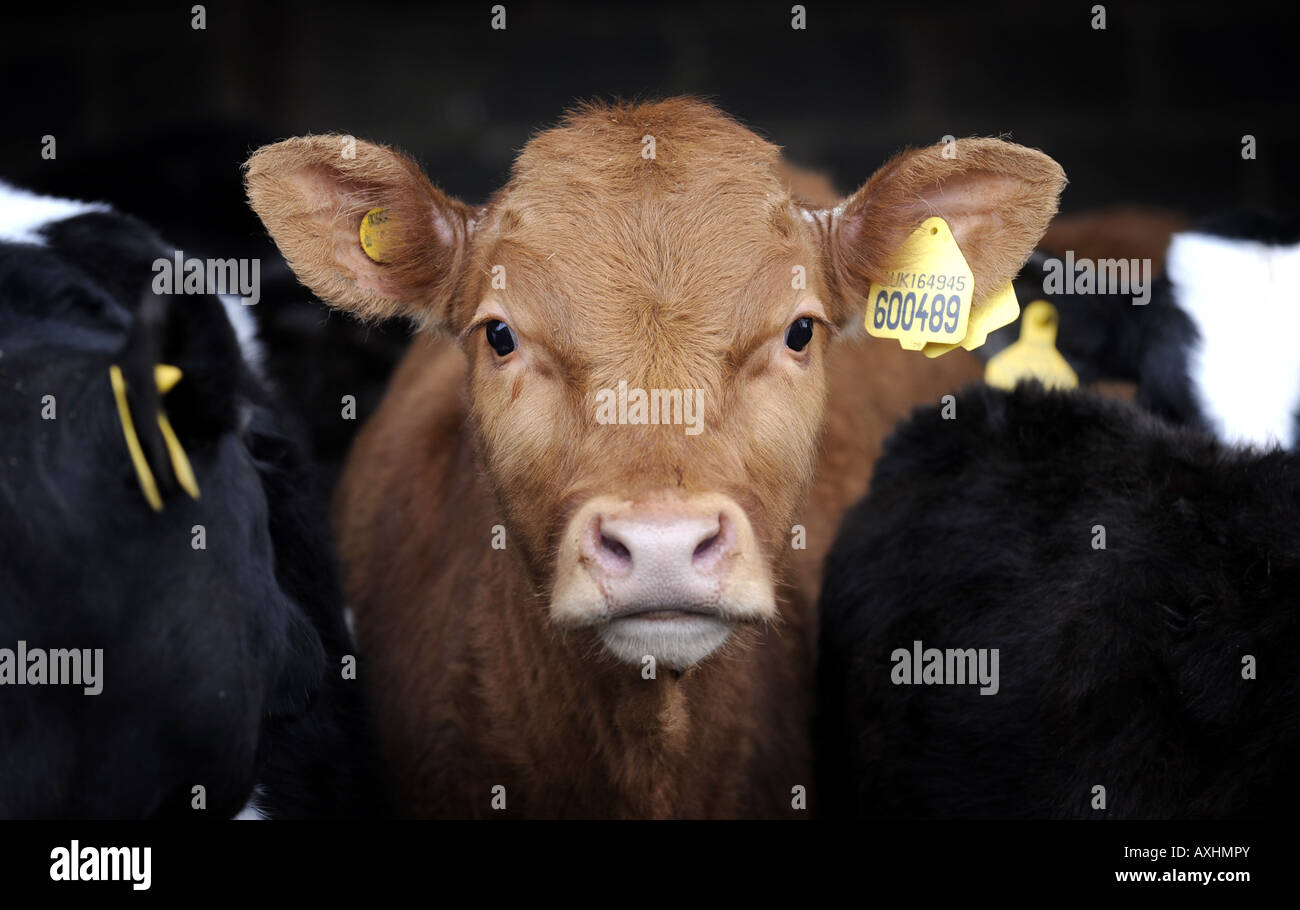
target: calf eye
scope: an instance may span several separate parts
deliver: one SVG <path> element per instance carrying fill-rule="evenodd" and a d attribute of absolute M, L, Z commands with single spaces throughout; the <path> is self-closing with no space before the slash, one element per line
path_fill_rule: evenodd
<path fill-rule="evenodd" d="M 487 341 L 498 356 L 504 357 L 514 351 L 517 345 L 513 331 L 503 322 L 499 320 L 492 320 L 485 324 Z"/>
<path fill-rule="evenodd" d="M 813 337 L 814 320 L 809 317 L 803 317 L 796 320 L 788 327 L 785 340 L 787 347 L 796 352 L 802 351 Z"/>

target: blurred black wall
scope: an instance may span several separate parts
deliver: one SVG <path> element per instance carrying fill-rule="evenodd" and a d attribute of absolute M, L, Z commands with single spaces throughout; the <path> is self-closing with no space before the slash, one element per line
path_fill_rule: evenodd
<path fill-rule="evenodd" d="M 1092 30 L 1092 2 L 806 3 L 808 28 L 791 30 L 791 2 L 608 3 L 506 2 L 508 29 L 490 29 L 492 3 L 264 2 L 206 3 L 207 30 L 191 29 L 191 3 L 33 4 L 3 13 L 4 128 L 0 140 L 0 177 L 64 195 L 104 198 L 155 221 L 175 239 L 230 255 L 260 248 L 259 226 L 243 208 L 237 167 L 249 149 L 271 139 L 307 132 L 339 131 L 399 145 L 414 154 L 440 186 L 473 202 L 501 184 L 516 149 L 575 100 L 597 96 L 649 97 L 686 92 L 708 95 L 806 164 L 828 171 L 844 191 L 852 188 L 901 145 L 933 143 L 945 135 L 1001 135 L 1044 149 L 1062 162 L 1072 180 L 1062 206 L 1069 212 L 1117 202 L 1147 203 L 1201 213 L 1243 205 L 1295 212 L 1298 200 L 1294 150 L 1300 141 L 1293 6 L 1239 3 L 1107 2 L 1107 30 Z M 57 137 L 57 160 L 41 160 L 41 136 Z M 1257 137 L 1257 160 L 1241 159 L 1241 136 Z"/>

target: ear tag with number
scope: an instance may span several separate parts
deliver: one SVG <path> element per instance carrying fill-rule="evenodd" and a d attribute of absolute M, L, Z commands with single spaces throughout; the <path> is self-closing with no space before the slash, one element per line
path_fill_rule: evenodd
<path fill-rule="evenodd" d="M 873 336 L 897 339 L 902 347 L 909 350 L 922 350 L 928 342 L 959 344 L 967 334 L 974 277 L 946 222 L 941 217 L 929 217 L 908 236 L 897 252 L 883 284 L 871 283 L 865 320 L 866 330 Z"/>
<path fill-rule="evenodd" d="M 360 242 L 363 250 L 369 258 L 376 262 L 382 263 L 386 262 L 386 255 L 385 232 L 388 219 L 388 211 L 382 207 L 369 210 L 361 222 L 359 233 Z"/>
<path fill-rule="evenodd" d="M 1077 375 L 1055 346 L 1058 323 L 1058 315 L 1054 306 L 1043 300 L 1036 300 L 1028 305 L 1021 320 L 1021 338 L 989 360 L 986 369 L 985 380 L 989 385 L 1006 390 L 1013 389 L 1021 380 L 1036 379 L 1049 388 L 1070 389 L 1078 387 Z"/>
<path fill-rule="evenodd" d="M 1020 314 L 1020 308 L 1015 293 L 1013 284 L 1009 283 L 1002 291 L 972 307 L 966 336 L 958 343 L 941 344 L 937 343 L 928 343 L 924 349 L 925 355 L 930 358 L 938 357 L 958 347 L 972 351 L 986 343 L 990 333 L 1014 321 Z"/>

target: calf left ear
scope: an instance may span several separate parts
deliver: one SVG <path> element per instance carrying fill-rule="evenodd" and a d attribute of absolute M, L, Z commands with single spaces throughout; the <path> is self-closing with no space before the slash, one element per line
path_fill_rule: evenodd
<path fill-rule="evenodd" d="M 1023 266 L 1057 210 L 1058 198 L 1067 180 L 1060 165 L 1042 152 L 999 140 L 973 138 L 902 153 L 878 170 L 858 191 L 835 208 L 814 213 L 826 229 L 824 234 L 832 276 L 841 289 L 834 320 L 843 325 L 859 314 L 872 282 L 884 283 L 894 255 L 904 241 L 927 217 L 940 216 L 947 222 L 974 276 L 973 304 L 1004 288 Z"/>
<path fill-rule="evenodd" d="M 301 282 L 327 303 L 368 319 L 405 315 L 434 326 L 447 325 L 451 294 L 464 269 L 472 221 L 472 209 L 435 188 L 415 162 L 392 149 L 338 134 L 293 138 L 259 149 L 245 164 L 245 186 L 250 203 Z M 367 221 L 367 248 L 362 244 L 362 222 L 378 209 L 377 216 Z"/>

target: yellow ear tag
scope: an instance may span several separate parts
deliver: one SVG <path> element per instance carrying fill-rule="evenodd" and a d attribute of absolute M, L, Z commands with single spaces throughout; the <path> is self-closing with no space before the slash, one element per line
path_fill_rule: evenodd
<path fill-rule="evenodd" d="M 897 339 L 902 347 L 909 350 L 922 350 L 928 342 L 958 344 L 967 335 L 974 281 L 972 274 L 946 222 L 941 217 L 929 217 L 901 245 L 887 274 L 885 284 L 871 283 L 864 325 L 872 336 Z"/>
<path fill-rule="evenodd" d="M 162 512 L 163 504 L 155 478 L 143 453 L 126 397 L 126 384 L 120 368 L 115 364 L 110 366 L 110 380 L 121 425 L 138 481 L 148 503 L 155 512 Z M 160 411 L 156 418 L 165 443 L 174 472 L 181 487 L 195 500 L 201 496 L 191 464 L 165 414 Z M 160 395 L 166 395 L 182 377 L 182 371 L 173 365 L 157 364 L 154 369 L 155 384 Z"/>
<path fill-rule="evenodd" d="M 1054 306 L 1043 300 L 1036 300 L 1028 305 L 1021 320 L 1020 339 L 991 358 L 986 367 L 985 381 L 992 386 L 1007 390 L 1013 389 L 1021 380 L 1037 379 L 1047 388 L 1072 389 L 1078 386 L 1077 376 L 1055 345 L 1059 317 Z"/>
<path fill-rule="evenodd" d="M 151 508 L 156 512 L 162 512 L 162 500 L 154 477 L 142 450 L 126 398 L 126 385 L 120 368 L 114 363 L 110 368 L 110 379 L 118 413 L 128 449 L 142 491 Z"/>
<path fill-rule="evenodd" d="M 179 484 L 194 500 L 200 499 L 200 492 L 194 472 L 186 454 L 165 413 L 160 410 L 157 421 L 169 454 L 169 458 Z M 165 395 L 182 379 L 183 373 L 178 367 L 158 363 L 155 367 L 155 382 L 160 395 Z"/>
<path fill-rule="evenodd" d="M 382 263 L 386 261 L 386 254 L 385 235 L 388 216 L 387 210 L 382 207 L 369 210 L 361 222 L 359 232 L 360 243 L 364 251 L 369 258 L 376 262 Z"/>
<path fill-rule="evenodd" d="M 165 395 L 172 390 L 183 376 L 183 372 L 176 366 L 164 364 L 156 364 L 154 368 L 155 384 L 160 395 Z"/>
<path fill-rule="evenodd" d="M 972 307 L 966 336 L 958 343 L 941 344 L 937 343 L 928 343 L 924 348 L 925 355 L 930 358 L 938 357 L 958 347 L 968 350 L 973 350 L 985 344 L 990 333 L 1014 321 L 1020 314 L 1020 308 L 1015 293 L 1013 284 L 1009 283 L 1003 290 L 992 297 Z"/>

